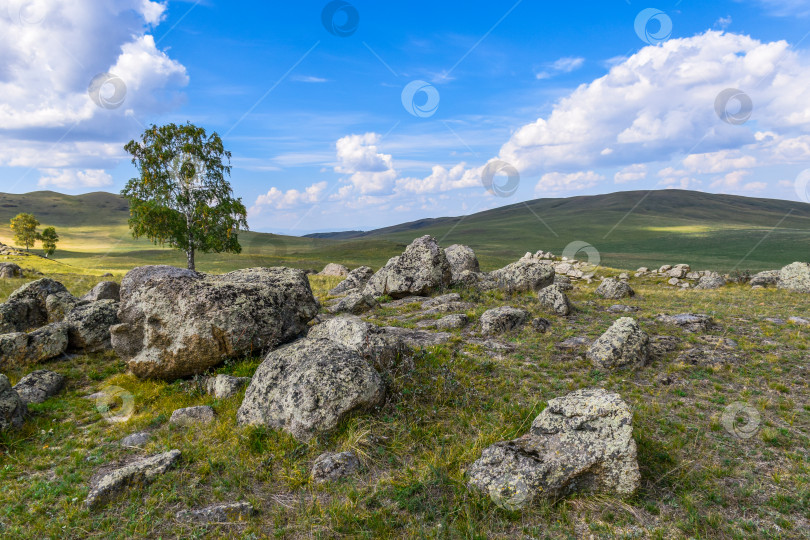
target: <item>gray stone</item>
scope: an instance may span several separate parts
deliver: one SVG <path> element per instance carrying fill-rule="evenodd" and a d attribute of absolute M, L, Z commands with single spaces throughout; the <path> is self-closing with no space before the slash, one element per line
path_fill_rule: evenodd
<path fill-rule="evenodd" d="M 407 352 L 406 346 L 398 336 L 384 332 L 382 328 L 364 321 L 358 317 L 350 315 L 343 315 L 326 321 L 311 328 L 307 337 L 314 339 L 326 339 L 354 349 L 379 370 L 386 371 L 393 369 L 399 362 L 400 358 Z"/>
<path fill-rule="evenodd" d="M 45 306 L 47 314 L 47 319 L 50 323 L 63 321 L 68 313 L 78 305 L 80 300 L 67 291 L 63 291 L 48 295 L 45 301 Z"/>
<path fill-rule="evenodd" d="M 362 292 L 351 292 L 336 303 L 328 308 L 329 313 L 342 313 L 359 314 L 375 308 L 379 306 L 373 295 Z"/>
<path fill-rule="evenodd" d="M 450 265 L 452 278 L 454 282 L 461 278 L 462 274 L 467 271 L 478 273 L 480 270 L 479 263 L 474 252 L 471 247 L 455 244 L 444 249 L 447 260 Z"/>
<path fill-rule="evenodd" d="M 804 318 L 800 317 L 793 316 L 788 318 L 788 322 L 792 323 L 793 324 L 804 326 L 810 326 L 810 321 Z"/>
<path fill-rule="evenodd" d="M 561 342 L 557 344 L 557 347 L 561 349 L 576 349 L 590 344 L 590 341 L 587 337 L 579 336 L 568 338 Z"/>
<path fill-rule="evenodd" d="M 47 313 L 44 306 L 41 306 L 36 299 L 25 298 L 12 302 L 7 302 L 0 305 L 0 334 L 19 332 L 23 332 L 35 329 L 47 323 Z"/>
<path fill-rule="evenodd" d="M 638 312 L 639 308 L 631 306 L 619 304 L 611 305 L 607 310 L 612 313 L 621 313 Z"/>
<path fill-rule="evenodd" d="M 23 402 L 27 404 L 36 403 L 42 403 L 48 398 L 58 394 L 62 389 L 66 381 L 65 376 L 46 370 L 37 370 L 25 376 L 13 387 Z"/>
<path fill-rule="evenodd" d="M 395 337 L 402 341 L 406 346 L 417 350 L 444 344 L 452 338 L 452 334 L 444 332 L 434 332 L 398 327 L 382 327 L 381 329 L 384 334 Z"/>
<path fill-rule="evenodd" d="M 554 284 L 555 272 L 553 265 L 534 259 L 521 259 L 489 274 L 496 284 L 498 288 L 510 293 L 523 292 L 535 292 Z"/>
<path fill-rule="evenodd" d="M 569 300 L 564 291 L 557 285 L 551 285 L 541 290 L 538 294 L 538 300 L 541 306 L 547 310 L 552 312 L 559 316 L 566 316 L 570 314 L 571 310 L 571 305 Z"/>
<path fill-rule="evenodd" d="M 390 259 L 386 265 L 373 275 L 364 288 L 364 293 L 377 297 L 387 295 L 393 298 L 399 298 L 410 295 L 419 295 L 428 294 L 449 287 L 452 276 L 450 265 L 443 250 L 438 245 L 435 239 L 430 236 L 424 236 L 413 241 L 406 249 L 402 255 Z"/>
<path fill-rule="evenodd" d="M 316 458 L 312 468 L 312 478 L 315 483 L 321 483 L 339 480 L 346 477 L 356 474 L 360 467 L 360 462 L 356 455 L 350 451 L 337 453 L 327 452 L 322 454 Z"/>
<path fill-rule="evenodd" d="M 368 281 L 374 274 L 373 270 L 367 266 L 361 266 L 351 271 L 344 280 L 335 287 L 329 291 L 329 295 L 334 296 L 354 290 L 362 291 Z"/>
<path fill-rule="evenodd" d="M 53 323 L 42 327 L 28 334 L 28 343 L 25 350 L 25 356 L 22 361 L 24 364 L 34 364 L 55 358 L 63 354 L 67 349 L 69 341 L 69 327 L 64 323 Z"/>
<path fill-rule="evenodd" d="M 76 306 L 65 316 L 65 323 L 69 328 L 69 350 L 87 353 L 112 349 L 110 328 L 119 323 L 118 315 L 119 303 L 113 300 L 106 299 Z"/>
<path fill-rule="evenodd" d="M 493 308 L 486 311 L 481 315 L 480 322 L 482 334 L 499 334 L 512 331 L 520 328 L 528 322 L 530 318 L 530 313 L 523 309 L 514 308 L 510 306 L 501 306 L 503 307 Z"/>
<path fill-rule="evenodd" d="M 614 322 L 610 328 L 592 344 L 587 353 L 588 358 L 596 367 L 610 369 L 632 365 L 638 367 L 644 366 L 647 362 L 649 357 L 649 337 L 640 327 L 636 321 L 629 317 L 623 317 Z"/>
<path fill-rule="evenodd" d="M 679 264 L 666 271 L 666 275 L 672 278 L 677 278 L 681 279 L 686 277 L 686 275 L 690 272 L 691 268 L 688 264 Z"/>
<path fill-rule="evenodd" d="M 349 270 L 346 266 L 334 263 L 328 263 L 324 268 L 318 275 L 325 276 L 339 277 L 343 277 L 348 276 Z"/>
<path fill-rule="evenodd" d="M 0 335 L 0 369 L 5 370 L 24 362 L 27 353 L 28 339 L 28 335 L 22 331 Z"/>
<path fill-rule="evenodd" d="M 726 285 L 726 281 L 724 277 L 716 272 L 713 272 L 709 274 L 702 276 L 695 287 L 697 289 L 717 289 L 722 287 Z"/>
<path fill-rule="evenodd" d="M 193 522 L 201 524 L 232 523 L 237 523 L 245 521 L 255 514 L 255 508 L 248 502 L 231 503 L 217 504 L 198 509 L 184 510 L 178 511 L 175 518 L 181 521 Z"/>
<path fill-rule="evenodd" d="M 111 281 L 102 281 L 95 286 L 86 294 L 81 299 L 84 301 L 88 301 L 93 302 L 101 300 L 111 300 L 116 302 L 120 302 L 120 285 Z"/>
<path fill-rule="evenodd" d="M 635 294 L 634 290 L 625 282 L 611 278 L 607 278 L 596 288 L 596 294 L 607 299 L 619 299 L 634 296 Z"/>
<path fill-rule="evenodd" d="M 445 316 L 435 322 L 436 328 L 440 330 L 449 330 L 460 329 L 466 326 L 469 322 L 469 318 L 464 314 L 454 314 Z"/>
<path fill-rule="evenodd" d="M 753 287 L 761 287 L 776 286 L 779 280 L 780 270 L 771 270 L 760 272 L 751 277 L 750 284 Z"/>
<path fill-rule="evenodd" d="M 810 293 L 810 264 L 802 262 L 795 262 L 780 269 L 778 284 L 778 288 L 799 292 Z"/>
<path fill-rule="evenodd" d="M 168 423 L 182 425 L 207 424 L 214 421 L 214 410 L 209 406 L 193 406 L 174 410 Z"/>
<path fill-rule="evenodd" d="M 148 432 L 138 432 L 133 434 L 132 434 L 125 437 L 120 441 L 120 445 L 126 447 L 141 447 L 148 443 L 151 438 L 151 434 Z"/>
<path fill-rule="evenodd" d="M 23 271 L 21 267 L 13 263 L 0 263 L 0 278 L 4 279 L 19 278 L 23 278 Z"/>
<path fill-rule="evenodd" d="M 566 291 L 573 290 L 573 286 L 569 277 L 565 275 L 555 274 L 553 284 L 558 286 L 561 290 Z"/>
<path fill-rule="evenodd" d="M 536 318 L 531 321 L 532 328 L 539 333 L 545 333 L 549 330 L 551 326 L 551 322 L 544 318 Z"/>
<path fill-rule="evenodd" d="M 231 397 L 239 393 L 243 388 L 249 384 L 251 379 L 248 377 L 236 377 L 224 374 L 220 374 L 213 377 L 209 377 L 206 382 L 206 389 L 207 393 L 217 398 L 222 399 Z"/>
<path fill-rule="evenodd" d="M 661 314 L 657 316 L 657 320 L 662 323 L 672 325 L 678 326 L 690 332 L 704 332 L 709 330 L 712 324 L 712 320 L 709 316 L 701 314 L 696 314 L 687 313 L 683 314 L 671 315 Z"/>
<path fill-rule="evenodd" d="M 499 442 L 485 449 L 479 459 L 470 466 L 467 472 L 469 485 L 491 496 L 497 502 L 513 510 L 528 503 L 534 498 L 558 498 L 572 492 L 598 492 L 627 497 L 637 491 L 640 481 L 636 445 L 632 435 L 632 412 L 618 394 L 608 392 L 603 389 L 583 389 L 549 401 L 548 407 L 535 419 L 529 433 L 515 440 Z"/>
<path fill-rule="evenodd" d="M 99 508 L 110 501 L 128 487 L 140 487 L 150 482 L 159 475 L 163 474 L 181 458 L 181 452 L 175 449 L 165 453 L 140 458 L 118 467 L 110 468 L 95 475 L 91 480 L 91 487 L 85 502 L 86 507 L 93 509 Z"/>
<path fill-rule="evenodd" d="M 4 375 L 0 374 L 0 433 L 13 428 L 18 428 L 22 426 L 27 410 L 26 404 L 12 387 L 8 378 Z"/>
<path fill-rule="evenodd" d="M 356 350 L 327 339 L 305 338 L 270 352 L 255 373 L 236 416 L 240 425 L 259 425 L 286 430 L 299 440 L 306 441 L 318 434 L 335 428 L 341 420 L 354 411 L 368 409 L 380 404 L 384 397 L 384 388 L 382 380 L 376 371 Z"/>
<path fill-rule="evenodd" d="M 134 374 L 140 377 L 172 379 L 201 373 L 227 359 L 263 352 L 295 339 L 306 332 L 306 325 L 318 312 L 319 306 L 312 293 L 307 277 L 302 271 L 285 268 L 257 268 L 241 270 L 222 275 L 207 275 L 166 266 L 150 266 L 133 269 L 123 278 L 121 289 L 121 302 L 118 314 L 121 323 L 110 328 L 112 346 Z"/>

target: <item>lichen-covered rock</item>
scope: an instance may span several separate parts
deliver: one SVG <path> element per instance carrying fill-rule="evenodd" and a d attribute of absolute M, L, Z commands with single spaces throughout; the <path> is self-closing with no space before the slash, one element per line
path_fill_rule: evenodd
<path fill-rule="evenodd" d="M 184 510 L 178 511 L 175 518 L 181 521 L 193 522 L 201 524 L 234 523 L 245 521 L 255 514 L 255 508 L 248 502 L 231 503 L 217 504 L 198 509 Z"/>
<path fill-rule="evenodd" d="M 597 492 L 626 496 L 636 492 L 640 481 L 636 445 L 632 435 L 632 412 L 619 395 L 600 389 L 583 389 L 549 401 L 548 406 L 534 421 L 528 434 L 515 440 L 499 442 L 485 449 L 479 459 L 471 465 L 467 472 L 470 486 L 496 498 L 505 491 L 511 491 L 510 503 L 517 508 L 537 497 L 555 498 L 574 492 Z"/>
<path fill-rule="evenodd" d="M 512 331 L 518 329 L 527 323 L 530 318 L 530 313 L 523 309 L 514 308 L 510 306 L 501 306 L 503 307 L 493 308 L 488 310 L 483 313 L 480 318 L 481 331 L 485 334 L 498 334 Z"/>
<path fill-rule="evenodd" d="M 327 452 L 322 454 L 316 458 L 311 471 L 312 478 L 315 483 L 321 483 L 339 480 L 354 474 L 360 469 L 360 462 L 356 455 L 350 451 L 337 453 Z"/>
<path fill-rule="evenodd" d="M 125 437 L 120 441 L 119 445 L 126 447 L 131 447 L 135 448 L 144 446 L 151 438 L 151 434 L 145 431 L 131 434 Z"/>
<path fill-rule="evenodd" d="M 48 295 L 45 300 L 45 307 L 47 314 L 47 319 L 50 323 L 63 321 L 68 313 L 78 305 L 80 300 L 67 291 L 63 291 Z"/>
<path fill-rule="evenodd" d="M 606 299 L 619 299 L 634 296 L 635 292 L 626 282 L 612 278 L 608 278 L 603 280 L 596 290 L 596 294 Z"/>
<path fill-rule="evenodd" d="M 4 279 L 19 278 L 23 278 L 23 271 L 21 267 L 16 264 L 12 263 L 0 263 L 0 278 Z"/>
<path fill-rule="evenodd" d="M 376 297 L 388 295 L 395 299 L 411 295 L 418 295 L 427 294 L 444 289 L 450 285 L 452 276 L 450 265 L 444 252 L 433 237 L 427 235 L 413 241 L 406 249 L 402 255 L 390 259 L 387 264 L 370 278 L 364 289 L 364 294 L 370 294 Z"/>
<path fill-rule="evenodd" d="M 28 334 L 28 342 L 23 362 L 29 364 L 34 364 L 55 358 L 64 353 L 67 349 L 69 341 L 69 327 L 64 323 L 53 323 L 42 327 Z"/>
<path fill-rule="evenodd" d="M 236 377 L 224 374 L 220 374 L 213 377 L 209 377 L 206 382 L 206 392 L 211 395 L 217 398 L 222 399 L 228 398 L 233 396 L 240 392 L 243 388 L 249 384 L 251 379 L 248 377 Z"/>
<path fill-rule="evenodd" d="M 241 270 L 222 275 L 207 275 L 165 266 L 138 267 L 126 275 L 122 282 L 120 308 L 118 314 L 121 323 L 111 328 L 112 345 L 118 355 L 127 362 L 131 371 L 140 377 L 170 379 L 201 373 L 227 359 L 250 354 L 259 354 L 296 338 L 305 332 L 307 323 L 317 314 L 318 305 L 303 271 L 284 268 L 258 268 Z"/>
<path fill-rule="evenodd" d="M 712 324 L 712 318 L 703 314 L 697 314 L 685 313 L 673 315 L 660 314 L 655 318 L 660 322 L 666 324 L 678 326 L 690 332 L 704 332 L 709 330 Z"/>
<path fill-rule="evenodd" d="M 66 380 L 64 376 L 47 370 L 37 370 L 25 376 L 13 387 L 23 402 L 27 404 L 44 402 L 47 398 L 51 397 L 59 393 L 64 386 Z"/>
<path fill-rule="evenodd" d="M 712 272 L 707 275 L 701 276 L 695 288 L 698 289 L 717 289 L 722 287 L 726 285 L 726 281 L 724 277 L 718 273 Z"/>
<path fill-rule="evenodd" d="M 498 288 L 510 293 L 521 292 L 536 292 L 554 283 L 555 268 L 550 264 L 534 259 L 528 259 L 524 258 L 503 268 L 489 273 L 489 277 L 496 282 Z"/>
<path fill-rule="evenodd" d="M 47 313 L 44 306 L 41 306 L 37 300 L 29 298 L 24 298 L 11 302 L 0 304 L 0 334 L 28 331 L 39 327 L 47 323 Z"/>
<path fill-rule="evenodd" d="M 122 466 L 104 471 L 94 476 L 91 480 L 91 488 L 85 501 L 87 507 L 93 509 L 100 507 L 108 502 L 128 487 L 140 487 L 150 482 L 159 475 L 163 474 L 181 458 L 181 452 L 175 449 L 167 452 L 138 459 Z"/>
<path fill-rule="evenodd" d="M 112 300 L 116 302 L 120 301 L 120 285 L 111 281 L 102 281 L 95 286 L 86 294 L 80 300 L 93 302 L 101 300 Z"/>
<path fill-rule="evenodd" d="M 457 281 L 465 271 L 476 272 L 480 272 L 479 262 L 472 248 L 464 245 L 455 244 L 445 248 L 445 254 L 451 269 L 452 281 Z"/>
<path fill-rule="evenodd" d="M 342 315 L 316 325 L 310 329 L 308 337 L 312 339 L 326 339 L 354 349 L 379 370 L 387 371 L 392 369 L 398 364 L 401 357 L 407 353 L 407 347 L 397 336 L 385 333 L 382 328 L 364 321 L 358 317 L 350 315 Z"/>
<path fill-rule="evenodd" d="M 444 332 L 434 332 L 422 330 L 399 327 L 382 327 L 381 331 L 388 336 L 393 337 L 400 340 L 408 347 L 415 350 L 419 350 L 444 344 L 452 338 L 452 334 Z"/>
<path fill-rule="evenodd" d="M 69 349 L 74 351 L 89 352 L 95 352 L 112 349 L 110 328 L 119 323 L 118 315 L 119 303 L 110 299 L 105 299 L 79 305 L 72 309 L 65 318 L 65 323 L 69 328 Z"/>
<path fill-rule="evenodd" d="M 749 284 L 753 287 L 765 287 L 778 285 L 780 270 L 770 270 L 766 271 L 760 272 L 751 277 Z"/>
<path fill-rule="evenodd" d="M 361 266 L 351 271 L 342 282 L 328 292 L 333 296 L 346 293 L 353 290 L 362 291 L 369 279 L 374 275 L 374 271 L 369 266 Z"/>
<path fill-rule="evenodd" d="M 12 428 L 18 428 L 22 426 L 27 410 L 26 404 L 22 400 L 17 393 L 11 386 L 9 379 L 4 375 L 0 374 L 0 433 Z"/>
<path fill-rule="evenodd" d="M 666 271 L 666 275 L 672 278 L 677 278 L 681 279 L 686 277 L 686 275 L 691 271 L 690 265 L 686 264 L 678 264 Z"/>
<path fill-rule="evenodd" d="M 631 365 L 640 367 L 647 363 L 649 356 L 649 338 L 634 319 L 629 317 L 623 317 L 614 322 L 610 328 L 591 345 L 587 353 L 588 359 L 597 367 L 609 369 Z"/>
<path fill-rule="evenodd" d="M 344 277 L 349 275 L 349 269 L 345 266 L 340 264 L 332 263 L 328 263 L 324 268 L 318 275 L 325 276 L 340 277 Z"/>
<path fill-rule="evenodd" d="M 778 288 L 799 292 L 810 293 L 810 263 L 799 262 L 795 262 L 782 268 L 779 273 Z"/>
<path fill-rule="evenodd" d="M 261 425 L 277 429 L 284 429 L 300 440 L 305 441 L 320 433 L 331 430 L 351 412 L 370 408 L 381 403 L 384 396 L 383 382 L 376 370 L 354 349 L 326 339 L 305 338 L 270 352 L 256 371 L 237 415 L 237 422 L 242 425 Z"/>
<path fill-rule="evenodd" d="M 558 285 L 554 284 L 547 287 L 539 291 L 538 296 L 539 303 L 546 309 L 560 316 L 566 316 L 570 314 L 571 310 L 571 305 L 569 300 L 562 288 Z"/>
<path fill-rule="evenodd" d="M 8 369 L 9 367 L 23 363 L 26 357 L 26 351 L 28 344 L 28 335 L 23 332 L 14 332 L 0 335 L 0 369 Z"/>
<path fill-rule="evenodd" d="M 24 299 L 35 299 L 44 310 L 46 300 L 49 295 L 64 292 L 68 292 L 64 285 L 54 280 L 47 278 L 43 278 L 26 284 L 15 291 L 8 297 L 8 302 L 13 302 Z"/>
<path fill-rule="evenodd" d="M 207 424 L 214 421 L 214 410 L 209 406 L 193 406 L 174 410 L 169 420 L 169 423 L 180 425 Z"/>
<path fill-rule="evenodd" d="M 342 313 L 359 314 L 380 306 L 373 295 L 357 291 L 359 292 L 352 292 L 341 299 L 336 303 L 328 308 L 329 313 Z"/>
<path fill-rule="evenodd" d="M 447 330 L 460 329 L 466 326 L 469 322 L 468 316 L 464 314 L 451 314 L 443 317 L 436 321 L 435 322 L 435 327 L 440 330 Z"/>

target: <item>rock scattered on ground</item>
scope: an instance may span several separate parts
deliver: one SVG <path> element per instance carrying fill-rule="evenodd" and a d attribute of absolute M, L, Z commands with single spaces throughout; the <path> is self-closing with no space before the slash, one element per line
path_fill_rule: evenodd
<path fill-rule="evenodd" d="M 555 271 L 553 265 L 531 258 L 523 258 L 500 269 L 493 271 L 489 275 L 499 289 L 509 293 L 528 292 L 536 292 L 553 284 L 555 275 Z"/>
<path fill-rule="evenodd" d="M 329 291 L 330 295 L 334 296 L 347 293 L 354 290 L 362 291 L 368 281 L 374 274 L 373 270 L 367 266 L 361 266 L 351 271 L 342 282 Z"/>
<path fill-rule="evenodd" d="M 120 302 L 120 285 L 111 281 L 102 281 L 95 286 L 86 294 L 80 300 L 93 302 L 101 300 L 111 300 L 116 302 Z"/>
<path fill-rule="evenodd" d="M 19 396 L 21 400 L 27 404 L 36 403 L 41 403 L 50 397 L 57 395 L 62 389 L 66 381 L 65 376 L 46 370 L 37 370 L 25 376 L 13 387 Z"/>
<path fill-rule="evenodd" d="M 244 387 L 248 385 L 251 379 L 248 377 L 238 377 L 222 374 L 207 378 L 206 382 L 206 392 L 211 395 L 219 399 L 225 399 L 233 396 L 239 393 Z"/>
<path fill-rule="evenodd" d="M 673 315 L 661 314 L 656 317 L 659 322 L 680 327 L 690 332 L 706 332 L 712 327 L 712 321 L 709 316 L 702 314 L 696 314 L 686 313 Z"/>
<path fill-rule="evenodd" d="M 335 481 L 356 474 L 360 467 L 360 462 L 356 455 L 350 451 L 337 453 L 329 452 L 324 453 L 317 457 L 312 467 L 311 475 L 314 483 L 321 483 Z"/>
<path fill-rule="evenodd" d="M 608 369 L 628 366 L 643 367 L 649 359 L 649 337 L 640 327 L 637 321 L 629 317 L 622 317 L 614 322 L 610 328 L 591 345 L 587 353 L 588 359 L 597 367 Z"/>
<path fill-rule="evenodd" d="M 365 287 L 363 292 L 376 297 L 387 295 L 393 298 L 399 298 L 410 295 L 422 295 L 442 290 L 450 286 L 452 277 L 450 265 L 444 252 L 433 237 L 427 235 L 413 241 L 400 256 L 393 257 L 378 271 L 371 277 Z"/>
<path fill-rule="evenodd" d="M 551 322 L 544 318 L 535 318 L 531 320 L 531 325 L 534 330 L 539 333 L 544 333 L 548 331 L 551 327 Z"/>
<path fill-rule="evenodd" d="M 469 322 L 468 316 L 464 314 L 454 314 L 445 316 L 436 321 L 435 322 L 435 327 L 440 330 L 444 331 L 464 328 Z"/>
<path fill-rule="evenodd" d="M 455 282 L 460 279 L 465 272 L 472 272 L 476 273 L 480 272 L 479 262 L 472 248 L 464 245 L 455 244 L 445 248 L 445 255 L 450 265 L 452 280 Z"/>
<path fill-rule="evenodd" d="M 254 374 L 237 415 L 237 422 L 242 425 L 261 425 L 276 429 L 284 429 L 300 440 L 307 441 L 317 434 L 331 430 L 344 418 L 354 411 L 372 408 L 382 402 L 385 393 L 382 379 L 375 369 L 354 349 L 327 339 L 305 338 L 270 352 Z"/>
<path fill-rule="evenodd" d="M 4 375 L 0 373 L 0 433 L 8 430 L 12 428 L 20 428 L 23 424 L 27 409 L 26 404 L 12 387 L 8 378 Z"/>
<path fill-rule="evenodd" d="M 782 268 L 779 273 L 778 286 L 780 288 L 798 292 L 810 293 L 810 263 L 799 262 L 795 262 Z"/>
<path fill-rule="evenodd" d="M 349 275 L 349 269 L 345 266 L 340 264 L 332 263 L 328 263 L 324 268 L 318 275 L 325 276 L 340 277 L 344 277 Z"/>
<path fill-rule="evenodd" d="M 581 347 L 589 345 L 592 341 L 587 338 L 588 337 L 579 336 L 575 337 L 568 338 L 561 342 L 556 345 L 559 349 L 577 349 Z"/>
<path fill-rule="evenodd" d="M 615 304 L 608 307 L 607 311 L 614 313 L 627 313 L 640 311 L 638 307 L 631 306 L 620 304 Z"/>
<path fill-rule="evenodd" d="M 611 278 L 607 278 L 600 283 L 595 292 L 598 295 L 606 299 L 619 299 L 636 295 L 634 291 L 626 282 Z"/>
<path fill-rule="evenodd" d="M 636 445 L 632 435 L 632 411 L 619 395 L 602 389 L 583 389 L 549 401 L 548 406 L 534 421 L 529 433 L 515 440 L 499 442 L 485 449 L 480 458 L 467 469 L 469 485 L 491 496 L 495 501 L 513 509 L 524 506 L 534 498 L 556 498 L 572 492 L 599 492 L 628 497 L 637 490 L 640 481 Z"/>
<path fill-rule="evenodd" d="M 316 325 L 310 329 L 308 337 L 312 339 L 327 339 L 345 346 L 352 348 L 378 369 L 387 371 L 393 369 L 401 358 L 407 352 L 405 344 L 399 336 L 388 333 L 382 328 L 364 321 L 357 316 L 349 315 L 342 315 Z"/>
<path fill-rule="evenodd" d="M 698 289 L 716 289 L 724 287 L 726 284 L 725 278 L 721 275 L 715 272 L 711 272 L 709 275 L 705 275 L 700 278 L 695 288 Z"/>
<path fill-rule="evenodd" d="M 530 317 L 530 313 L 523 309 L 516 308 L 509 306 L 504 306 L 486 310 L 480 317 L 481 332 L 488 335 L 504 333 L 519 329 L 529 321 Z"/>
<path fill-rule="evenodd" d="M 541 290 L 538 294 L 539 303 L 547 310 L 552 312 L 559 316 L 565 316 L 569 315 L 572 309 L 569 299 L 563 290 L 559 285 L 551 285 Z"/>
<path fill-rule="evenodd" d="M 200 523 L 198 524 L 236 523 L 245 521 L 255 514 L 255 508 L 248 502 L 237 502 L 235 503 L 229 503 L 217 504 L 198 509 L 184 510 L 178 511 L 175 518 L 181 521 Z"/>
<path fill-rule="evenodd" d="M 151 434 L 145 431 L 131 434 L 121 439 L 120 444 L 121 446 L 128 447 L 138 448 L 143 446 L 148 443 L 151 438 Z"/>
<path fill-rule="evenodd" d="M 123 465 L 107 469 L 95 475 L 90 482 L 90 489 L 84 504 L 89 508 L 94 509 L 102 506 L 110 501 L 128 487 L 140 487 L 150 482 L 159 475 L 163 474 L 181 458 L 181 452 L 175 449 L 167 452 L 137 459 Z"/>
<path fill-rule="evenodd" d="M 0 279 L 23 278 L 23 271 L 21 267 L 16 264 L 12 263 L 0 263 Z"/>
<path fill-rule="evenodd" d="M 342 298 L 327 309 L 331 313 L 341 313 L 360 314 L 379 306 L 373 295 L 362 292 L 352 292 Z"/>
<path fill-rule="evenodd" d="M 169 420 L 169 423 L 180 425 L 207 424 L 214 421 L 214 410 L 209 406 L 193 406 L 174 410 Z"/>

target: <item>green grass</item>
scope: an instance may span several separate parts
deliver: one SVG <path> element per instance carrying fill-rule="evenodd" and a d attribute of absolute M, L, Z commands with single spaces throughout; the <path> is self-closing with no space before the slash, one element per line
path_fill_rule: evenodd
<path fill-rule="evenodd" d="M 15 369 L 8 373 L 13 382 L 34 369 L 47 368 L 68 376 L 66 391 L 34 407 L 24 427 L 0 437 L 0 532 L 3 538 L 177 538 L 583 538 L 796 538 L 805 536 L 810 512 L 810 408 L 808 404 L 807 356 L 810 338 L 806 327 L 770 325 L 762 319 L 808 313 L 808 296 L 772 289 L 756 291 L 735 284 L 716 291 L 678 291 L 646 278 L 631 281 L 638 294 L 624 302 L 641 308 L 635 315 L 650 335 L 675 335 L 683 340 L 680 349 L 641 369 L 608 372 L 594 369 L 581 353 L 563 352 L 554 345 L 571 336 L 597 337 L 619 316 L 604 311 L 612 302 L 594 296 L 595 284 L 578 285 L 571 298 L 578 311 L 566 320 L 543 313 L 532 296 L 458 291 L 474 304 L 471 329 L 485 309 L 507 303 L 552 320 L 550 333 L 538 334 L 527 328 L 500 338 L 516 346 L 513 354 L 499 355 L 458 341 L 415 354 L 413 368 L 389 377 L 389 398 L 378 410 L 346 419 L 336 430 L 303 445 L 281 431 L 235 426 L 235 415 L 242 396 L 221 400 L 202 394 L 196 381 L 157 382 L 136 380 L 112 353 L 86 356 Z M 627 500 L 578 494 L 559 501 L 537 501 L 521 512 L 506 511 L 465 487 L 465 469 L 489 443 L 523 434 L 548 400 L 578 388 L 597 385 L 619 393 L 632 406 L 642 479 L 640 492 Z M 101 511 L 90 512 L 82 506 L 90 477 L 100 466 L 139 452 L 116 445 L 124 435 L 146 429 L 154 434 L 144 453 L 181 449 L 181 464 L 149 485 L 133 489 Z M 697 337 L 655 322 L 656 313 L 710 313 L 722 328 L 711 333 L 736 340 L 741 362 L 714 369 L 677 362 L 678 352 L 698 342 Z M 249 500 L 261 513 L 243 524 L 192 526 L 174 520 L 177 510 L 236 500 Z M 312 462 L 322 451 L 355 450 L 363 462 L 361 474 L 347 481 L 323 486 L 313 485 L 308 476 Z M 126 423 L 109 424 L 91 402 L 82 397 L 110 385 L 124 388 L 134 396 L 134 414 Z M 749 440 L 733 438 L 719 422 L 725 407 L 738 400 L 753 405 L 761 416 L 761 429 Z M 216 422 L 199 428 L 169 426 L 167 420 L 174 408 L 206 404 L 215 408 Z M 384 305 L 367 316 L 374 323 L 413 325 L 414 321 L 393 321 L 393 317 L 417 314 L 412 306 L 396 310 Z M 249 376 L 261 359 L 249 358 L 225 364 L 214 371 Z M 85 276 L 60 275 L 76 295 L 91 287 Z M 321 300 L 337 279 L 311 276 L 313 288 Z M 19 283 L 3 283 L 0 301 Z M 674 379 L 669 385 L 659 381 L 662 374 Z"/>

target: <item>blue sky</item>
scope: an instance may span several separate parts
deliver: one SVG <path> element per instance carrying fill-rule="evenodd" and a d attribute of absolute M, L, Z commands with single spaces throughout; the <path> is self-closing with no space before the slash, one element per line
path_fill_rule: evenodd
<path fill-rule="evenodd" d="M 150 124 L 189 121 L 221 134 L 233 157 L 232 186 L 249 208 L 251 229 L 298 234 L 328 230 L 367 229 L 428 217 L 464 214 L 530 199 L 670 187 L 807 201 L 810 158 L 810 1 L 773 0 L 700 2 L 693 1 L 507 2 L 247 2 L 122 0 L 103 4 L 82 0 L 1 0 L 0 21 L 0 189 L 17 193 L 49 188 L 61 192 L 118 191 L 135 172 L 120 147 Z M 346 29 L 347 15 L 358 18 L 356 28 Z M 95 97 L 87 86 L 99 75 Z M 411 100 L 405 88 L 422 88 Z"/>

